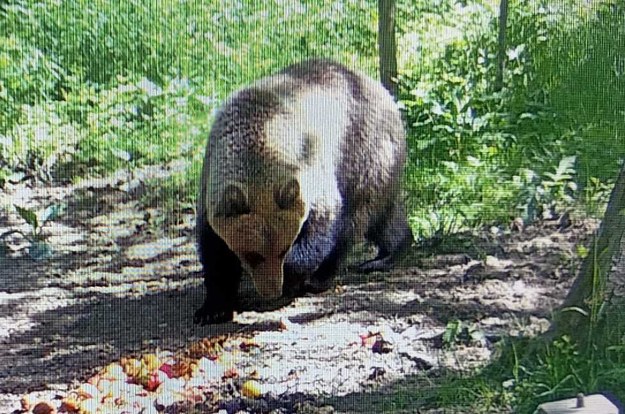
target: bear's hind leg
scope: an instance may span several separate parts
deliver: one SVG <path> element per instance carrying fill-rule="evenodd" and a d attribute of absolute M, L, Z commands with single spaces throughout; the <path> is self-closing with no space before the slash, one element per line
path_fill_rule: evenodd
<path fill-rule="evenodd" d="M 396 201 L 392 207 L 391 214 L 387 215 L 372 226 L 366 235 L 367 239 L 375 244 L 378 248 L 378 253 L 375 258 L 364 262 L 356 266 L 355 270 L 362 273 L 366 273 L 376 271 L 387 271 L 392 269 L 395 263 L 405 255 L 411 246 L 414 239 L 406 218 L 405 211 L 401 202 Z"/>

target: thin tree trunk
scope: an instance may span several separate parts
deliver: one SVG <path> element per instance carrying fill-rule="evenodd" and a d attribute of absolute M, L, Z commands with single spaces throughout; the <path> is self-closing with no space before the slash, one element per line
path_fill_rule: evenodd
<path fill-rule="evenodd" d="M 378 35 L 379 57 L 380 77 L 382 83 L 389 92 L 397 99 L 397 62 L 396 51 L 395 28 L 395 0 L 378 0 Z"/>
<path fill-rule="evenodd" d="M 623 166 L 613 190 L 602 223 L 588 255 L 583 262 L 576 280 L 556 317 L 554 331 L 556 335 L 568 334 L 577 339 L 583 344 L 592 338 L 583 338 L 584 334 L 593 335 L 592 329 L 604 322 L 606 316 L 615 315 L 617 320 L 623 319 L 614 313 L 622 313 L 625 300 L 625 166 Z M 615 320 L 609 317 L 609 323 Z"/>
<path fill-rule="evenodd" d="M 499 17 L 498 39 L 497 70 L 495 84 L 495 90 L 500 91 L 503 87 L 503 78 L 506 47 L 506 34 L 508 10 L 508 0 L 501 0 L 500 4 Z"/>

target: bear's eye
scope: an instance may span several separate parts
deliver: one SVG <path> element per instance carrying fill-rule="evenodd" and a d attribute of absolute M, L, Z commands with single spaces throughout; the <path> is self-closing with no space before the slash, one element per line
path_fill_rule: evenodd
<path fill-rule="evenodd" d="M 298 197 L 300 192 L 300 189 L 298 181 L 293 179 L 288 182 L 275 190 L 274 195 L 274 200 L 279 208 L 282 210 L 285 210 L 293 208 Z"/>
<path fill-rule="evenodd" d="M 244 254 L 244 260 L 248 263 L 251 268 L 255 268 L 259 265 L 263 263 L 265 259 L 262 255 L 256 252 L 247 252 L 245 253 Z"/>

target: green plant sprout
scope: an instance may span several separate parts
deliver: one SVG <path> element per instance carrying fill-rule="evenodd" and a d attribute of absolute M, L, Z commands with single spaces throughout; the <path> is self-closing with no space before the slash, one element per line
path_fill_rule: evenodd
<path fill-rule="evenodd" d="M 52 248 L 46 240 L 47 236 L 42 232 L 43 228 L 49 221 L 54 220 L 60 216 L 64 208 L 63 204 L 53 204 L 48 206 L 45 210 L 38 215 L 34 210 L 14 205 L 17 212 L 20 216 L 30 227 L 30 232 L 24 232 L 20 230 L 13 230 L 0 234 L 0 240 L 4 239 L 10 235 L 15 234 L 19 234 L 29 242 L 28 251 L 28 255 L 34 260 L 43 260 L 52 256 Z M 6 245 L 1 251 L 6 251 Z"/>

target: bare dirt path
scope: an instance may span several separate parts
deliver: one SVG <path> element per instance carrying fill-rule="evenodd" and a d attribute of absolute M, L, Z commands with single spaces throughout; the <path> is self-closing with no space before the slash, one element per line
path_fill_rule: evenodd
<path fill-rule="evenodd" d="M 249 311 L 237 314 L 233 323 L 203 327 L 192 325 L 192 313 L 203 301 L 203 289 L 193 243 L 193 211 L 183 212 L 180 223 L 164 231 L 158 219 L 165 213 L 156 206 L 147 210 L 138 201 L 148 179 L 167 176 L 173 168 L 147 168 L 132 174 L 120 173 L 106 179 L 88 180 L 73 186 L 33 187 L 27 182 L 8 185 L 0 197 L 0 232 L 26 226 L 10 208 L 13 204 L 40 209 L 53 202 L 62 201 L 68 206 L 65 214 L 46 228 L 55 251 L 51 259 L 35 262 L 24 255 L 25 243 L 16 236 L 9 240 L 12 251 L 0 261 L 0 414 L 20 408 L 19 400 L 25 393 L 62 395 L 102 367 L 125 356 L 160 350 L 177 351 L 202 338 L 224 334 L 251 333 L 259 349 L 233 362 L 239 372 L 255 371 L 256 378 L 275 395 L 307 395 L 315 397 L 334 397 L 333 408 L 341 412 L 358 411 L 358 395 L 408 381 L 436 367 L 464 369 L 487 362 L 493 350 L 493 342 L 503 335 L 535 334 L 547 328 L 550 311 L 560 302 L 572 282 L 572 274 L 578 262 L 576 246 L 584 241 L 595 228 L 595 223 L 575 223 L 567 229 L 545 226 L 514 233 L 486 231 L 478 235 L 459 237 L 454 254 L 432 259 L 409 259 L 406 265 L 390 273 L 368 275 L 344 273 L 336 291 L 297 299 L 284 307 L 268 312 Z M 443 350 L 440 337 L 448 322 L 458 319 L 471 323 L 485 335 L 482 340 Z M 361 339 L 369 333 L 379 333 L 390 346 L 382 352 L 376 352 Z M 250 408 L 221 405 L 228 412 Z"/>

